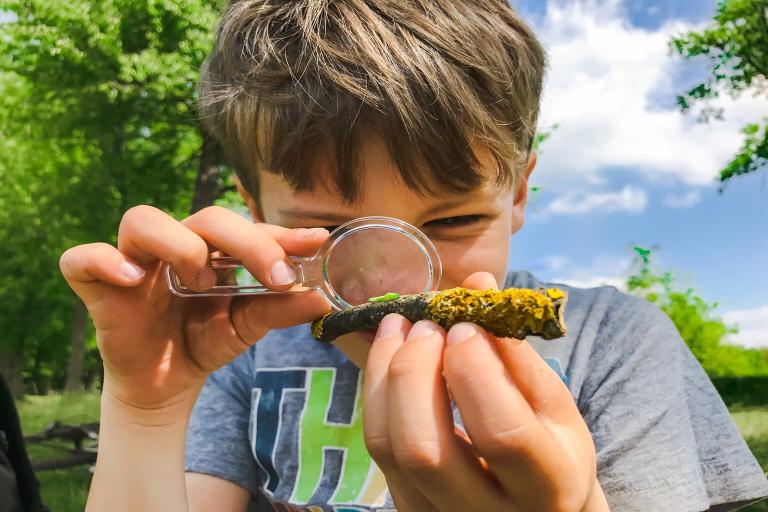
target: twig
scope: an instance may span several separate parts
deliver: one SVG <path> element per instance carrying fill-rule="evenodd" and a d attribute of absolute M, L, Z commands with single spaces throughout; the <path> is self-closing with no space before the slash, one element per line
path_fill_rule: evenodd
<path fill-rule="evenodd" d="M 522 339 L 528 336 L 539 336 L 547 340 L 555 339 L 568 334 L 563 315 L 567 294 L 558 288 L 540 289 L 510 288 L 503 290 L 471 290 L 463 288 L 455 288 L 447 290 L 414 295 L 405 295 L 393 300 L 367 303 L 338 312 L 330 313 L 312 323 L 312 334 L 320 342 L 330 342 L 340 336 L 357 330 L 376 329 L 381 320 L 389 313 L 399 313 L 413 322 L 424 319 L 432 320 L 447 329 L 460 322 L 472 322 L 486 329 L 497 337 L 511 337 Z"/>

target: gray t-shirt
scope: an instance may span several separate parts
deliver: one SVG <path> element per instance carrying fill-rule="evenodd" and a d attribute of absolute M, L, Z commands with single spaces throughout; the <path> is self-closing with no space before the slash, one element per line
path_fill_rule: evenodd
<path fill-rule="evenodd" d="M 732 422 L 724 404 L 668 317 L 655 305 L 607 286 L 587 289 L 538 282 L 529 272 L 510 272 L 505 286 L 530 288 L 557 286 L 570 293 L 564 314 L 570 334 L 552 342 L 529 336 L 528 341 L 566 384 L 592 434 L 597 454 L 598 479 L 613 511 L 677 511 L 729 510 L 768 495 L 768 481 Z M 208 379 L 193 412 L 186 444 L 186 470 L 224 478 L 252 492 L 259 510 L 364 511 L 394 508 L 383 477 L 364 446 L 361 407 L 361 372 L 336 347 L 319 343 L 310 336 L 308 324 L 272 332 Z"/>

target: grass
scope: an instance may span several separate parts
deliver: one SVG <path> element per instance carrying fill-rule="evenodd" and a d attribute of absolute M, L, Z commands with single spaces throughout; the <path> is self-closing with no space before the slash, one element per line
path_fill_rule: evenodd
<path fill-rule="evenodd" d="M 740 432 L 745 439 L 755 457 L 760 464 L 764 472 L 768 475 L 768 406 L 739 407 L 731 409 L 731 415 Z M 768 512 L 768 500 L 756 504 L 742 509 L 745 512 Z"/>
<path fill-rule="evenodd" d="M 17 403 L 23 430 L 26 435 L 41 431 L 55 419 L 70 424 L 98 421 L 99 401 L 98 395 L 93 393 L 76 393 L 63 395 L 29 396 Z M 91 478 L 87 467 L 83 466 L 78 468 L 42 472 L 38 473 L 44 502 L 55 512 L 68 512 L 83 511 Z M 764 471 L 768 474 L 768 404 L 760 406 L 734 407 L 731 411 L 732 417 Z M 34 447 L 30 448 L 30 456 L 35 459 L 57 455 L 55 447 Z M 768 502 L 763 502 L 740 510 L 744 512 L 768 512 Z"/>
<path fill-rule="evenodd" d="M 99 395 L 95 393 L 71 393 L 62 395 L 28 396 L 17 403 L 23 434 L 28 435 L 43 431 L 54 419 L 67 424 L 77 424 L 98 421 L 99 415 Z M 80 466 L 76 468 L 37 472 L 44 503 L 54 512 L 69 512 L 80 511 L 84 509 L 91 477 L 88 466 Z M 69 446 L 60 442 L 44 446 L 34 445 L 29 447 L 29 454 L 31 459 L 42 459 L 60 456 L 64 454 L 57 448 Z"/>

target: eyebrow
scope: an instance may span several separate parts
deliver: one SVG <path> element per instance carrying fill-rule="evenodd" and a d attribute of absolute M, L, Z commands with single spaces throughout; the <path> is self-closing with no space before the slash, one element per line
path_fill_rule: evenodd
<path fill-rule="evenodd" d="M 332 223 L 338 223 L 340 224 L 352 219 L 352 217 L 335 213 L 326 212 L 311 210 L 306 210 L 298 208 L 288 208 L 279 210 L 279 214 L 292 219 L 304 219 L 311 218 L 326 221 Z"/>
<path fill-rule="evenodd" d="M 430 208 L 423 212 L 423 215 L 426 216 L 436 215 L 444 212 L 449 211 L 464 205 L 472 202 L 472 199 L 463 199 L 461 200 L 448 201 L 434 206 Z"/>
<path fill-rule="evenodd" d="M 316 210 L 307 210 L 299 208 L 286 208 L 278 211 L 282 216 L 296 220 L 301 220 L 310 218 L 340 224 L 352 219 L 354 216 Z M 422 216 L 427 216 L 436 215 L 456 208 L 464 205 L 471 201 L 465 199 L 446 202 L 433 206 L 422 213 Z"/>

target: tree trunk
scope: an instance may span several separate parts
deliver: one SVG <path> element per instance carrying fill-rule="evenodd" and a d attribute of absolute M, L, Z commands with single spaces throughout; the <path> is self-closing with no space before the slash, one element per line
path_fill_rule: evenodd
<path fill-rule="evenodd" d="M 70 346 L 67 377 L 65 387 L 65 391 L 74 391 L 83 389 L 83 374 L 85 354 L 85 341 L 87 330 L 88 313 L 86 307 L 82 301 L 77 299 L 74 309 L 74 313 L 71 325 L 70 340 Z"/>
<path fill-rule="evenodd" d="M 213 204 L 215 200 L 221 196 L 222 190 L 220 179 L 223 171 L 223 155 L 220 147 L 216 141 L 210 136 L 202 131 L 203 140 L 191 210 L 191 214 Z"/>
<path fill-rule="evenodd" d="M 21 350 L 17 347 L 7 346 L 0 346 L 0 373 L 4 378 L 14 398 L 20 398 L 23 391 L 22 369 L 23 363 L 23 358 Z"/>

